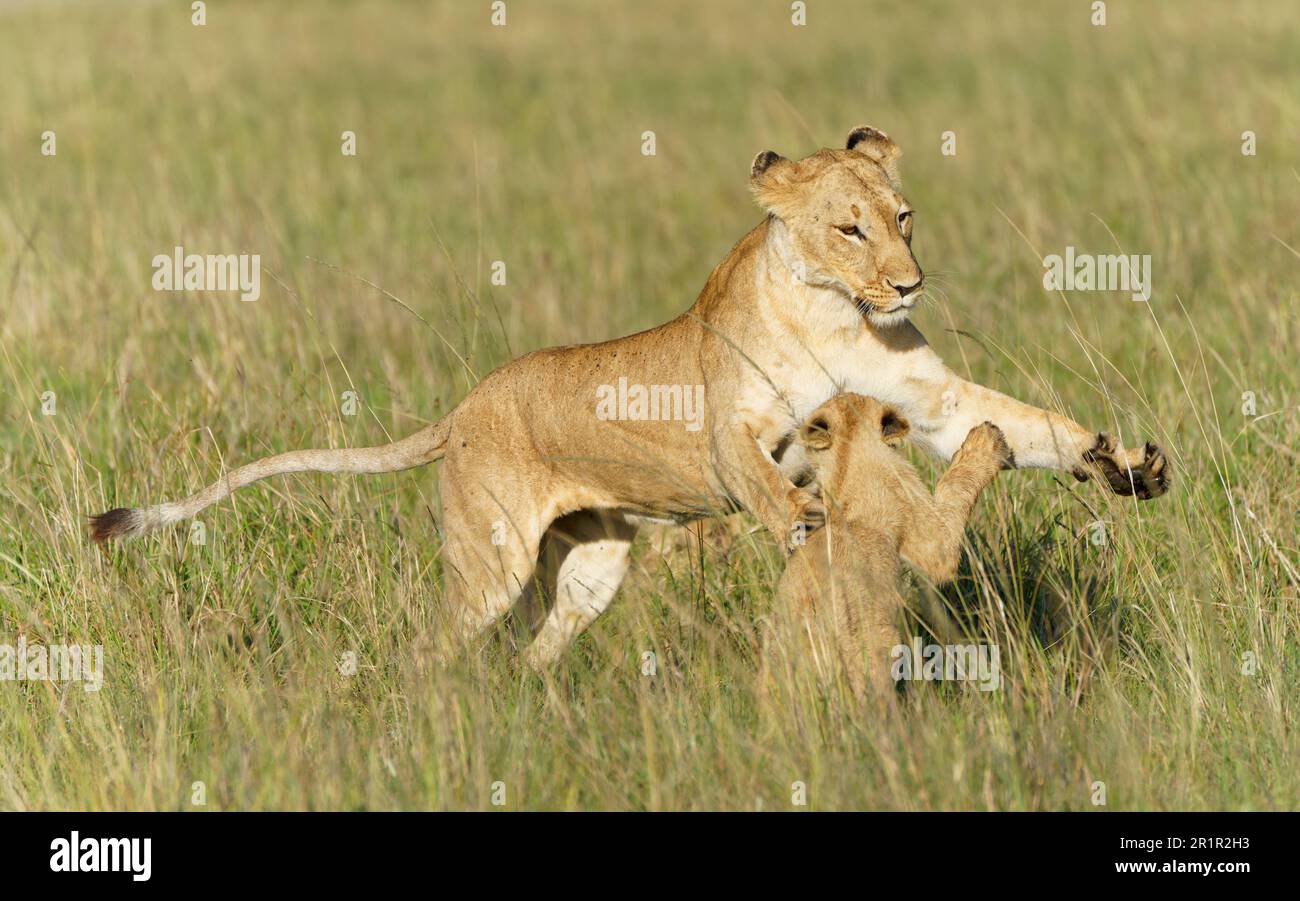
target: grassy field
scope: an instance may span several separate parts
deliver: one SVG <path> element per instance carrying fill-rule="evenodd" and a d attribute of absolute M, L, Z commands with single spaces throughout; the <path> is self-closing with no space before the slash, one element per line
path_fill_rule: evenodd
<path fill-rule="evenodd" d="M 102 644 L 104 686 L 0 681 L 0 809 L 1296 809 L 1298 804 L 1300 329 L 1300 164 L 1300 20 L 1293 3 L 1111 2 L 1105 27 L 1091 25 L 1089 3 L 809 3 L 806 26 L 793 26 L 789 2 L 580 3 L 509 0 L 506 27 L 492 27 L 485 2 L 212 2 L 196 27 L 187 3 L 3 3 L 0 18 L 0 642 Z M 1143 505 L 1054 473 L 1003 476 L 976 509 L 961 581 L 939 599 L 910 586 L 919 608 L 942 601 L 973 640 L 998 643 L 1004 675 L 1000 691 L 921 684 L 885 717 L 808 687 L 759 691 L 758 642 L 782 562 L 774 544 L 745 516 L 645 536 L 621 596 L 548 678 L 528 673 L 505 643 L 441 672 L 427 668 L 428 638 L 441 601 L 436 469 L 365 478 L 297 477 L 266 483 L 204 513 L 205 544 L 178 528 L 102 553 L 85 539 L 88 513 L 190 494 L 232 464 L 293 447 L 375 444 L 438 418 L 489 370 L 534 347 L 615 337 L 662 322 L 689 306 L 710 270 L 761 216 L 746 193 L 749 160 L 763 148 L 796 157 L 839 142 L 860 121 L 886 129 L 904 150 L 904 188 L 917 211 L 915 252 L 936 288 L 916 321 L 953 367 L 977 381 L 1169 452 L 1176 480 L 1169 496 Z M 1151 254 L 1155 291 L 1148 305 L 1114 292 L 1047 292 L 1040 259 L 1065 250 Z M 262 296 L 152 290 L 150 260 L 179 244 L 192 252 L 261 254 Z M 806 784 L 807 808 L 792 805 L 792 783 Z M 657 154 L 642 155 L 642 132 L 655 131 Z M 1243 131 L 1256 133 L 1257 155 L 1242 155 Z M 356 133 L 356 156 L 341 153 L 342 132 Z M 642 675 L 643 652 L 657 654 L 657 674 Z M 943 132 L 956 133 L 956 156 L 941 153 Z"/>

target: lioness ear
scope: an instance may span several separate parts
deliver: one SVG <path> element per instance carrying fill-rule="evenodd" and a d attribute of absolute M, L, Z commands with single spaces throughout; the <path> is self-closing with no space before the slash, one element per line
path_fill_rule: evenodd
<path fill-rule="evenodd" d="M 767 211 L 782 215 L 781 208 L 791 195 L 790 188 L 790 178 L 796 166 L 789 160 L 769 149 L 758 154 L 754 159 L 751 166 L 750 189 L 756 201 Z"/>
<path fill-rule="evenodd" d="M 882 440 L 891 447 L 899 446 L 910 430 L 910 424 L 897 410 L 886 405 L 882 410 L 880 423 Z"/>
<path fill-rule="evenodd" d="M 824 450 L 830 447 L 832 442 L 831 427 L 828 418 L 823 415 L 818 415 L 811 420 L 802 427 L 800 438 L 801 442 L 807 449 L 816 450 Z"/>
<path fill-rule="evenodd" d="M 772 150 L 765 150 L 756 155 L 751 166 L 751 178 L 755 178 L 761 175 L 775 163 L 786 159 Z"/>
<path fill-rule="evenodd" d="M 846 149 L 862 153 L 880 165 L 896 190 L 901 189 L 899 166 L 901 151 L 893 141 L 883 132 L 870 126 L 860 125 L 849 133 L 846 143 Z"/>

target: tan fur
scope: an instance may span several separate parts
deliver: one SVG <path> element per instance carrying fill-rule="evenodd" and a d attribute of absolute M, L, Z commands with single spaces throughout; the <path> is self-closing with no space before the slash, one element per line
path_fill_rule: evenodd
<path fill-rule="evenodd" d="M 855 394 L 841 394 L 819 407 L 801 430 L 798 439 L 819 482 L 826 509 L 826 524 L 792 555 L 778 587 L 778 614 L 790 614 L 796 628 L 791 635 L 829 639 L 854 694 L 883 696 L 893 688 L 889 673 L 890 651 L 902 641 L 896 624 L 904 604 L 896 586 L 901 558 L 938 585 L 953 580 L 958 569 L 963 531 L 978 495 L 1010 461 L 1010 451 L 999 429 L 987 422 L 973 428 L 931 495 L 906 459 L 890 447 L 908 430 L 900 413 L 874 399 Z M 831 671 L 823 653 L 817 662 L 823 671 Z"/>
<path fill-rule="evenodd" d="M 458 635 L 469 641 L 482 634 L 516 602 L 532 579 L 545 535 L 568 547 L 557 570 L 540 573 L 551 609 L 528 655 L 535 664 L 551 660 L 609 604 L 627 565 L 628 548 L 641 517 L 683 521 L 743 507 L 788 547 L 792 524 L 820 522 L 820 501 L 790 481 L 802 462 L 784 452 L 798 423 L 827 398 L 847 389 L 884 398 L 908 416 L 918 443 L 947 459 L 973 425 L 988 419 L 1002 426 L 1020 465 L 1106 472 L 1117 491 L 1153 495 L 1164 490 L 1164 458 L 1157 449 L 1130 455 L 1068 420 L 964 381 L 946 368 L 906 317 L 919 291 L 920 271 L 910 249 L 911 221 L 897 185 L 897 148 L 879 131 L 854 129 L 846 151 L 823 150 L 795 163 L 768 151 L 754 160 L 750 187 L 770 213 L 714 270 L 690 310 L 658 328 L 608 342 L 541 350 L 522 357 L 489 374 L 439 423 L 383 449 L 292 452 L 248 465 L 181 503 L 104 513 L 91 524 L 96 540 L 130 535 L 186 518 L 245 484 L 273 474 L 300 471 L 373 472 L 407 468 L 440 458 L 446 588 Z M 610 420 L 596 416 L 599 386 L 618 384 L 621 377 L 631 384 L 702 386 L 705 406 L 698 431 L 678 421 Z"/>

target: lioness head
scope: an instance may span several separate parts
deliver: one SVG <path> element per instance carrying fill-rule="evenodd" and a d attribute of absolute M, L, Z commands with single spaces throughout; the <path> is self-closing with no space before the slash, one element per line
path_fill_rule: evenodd
<path fill-rule="evenodd" d="M 903 321 L 919 295 L 924 276 L 911 251 L 912 210 L 900 192 L 898 162 L 901 152 L 886 134 L 865 125 L 851 130 L 844 150 L 824 149 L 795 162 L 768 150 L 756 155 L 751 170 L 751 188 L 758 203 L 774 217 L 780 230 L 776 236 L 788 264 L 803 283 L 836 290 L 879 326 Z"/>

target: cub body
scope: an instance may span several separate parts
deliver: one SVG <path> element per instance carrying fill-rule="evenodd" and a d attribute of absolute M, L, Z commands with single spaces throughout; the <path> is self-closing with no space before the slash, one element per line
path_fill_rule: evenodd
<path fill-rule="evenodd" d="M 891 649 L 901 643 L 897 623 L 903 602 L 897 587 L 899 561 L 903 558 L 937 584 L 953 580 L 959 564 L 962 536 L 975 501 L 1003 467 L 1011 464 L 1011 455 L 1001 431 L 989 422 L 972 428 L 932 495 L 914 468 L 895 448 L 909 431 L 908 423 L 896 409 L 864 395 L 842 393 L 818 407 L 801 428 L 796 439 L 820 488 L 827 522 L 792 554 L 778 588 L 778 605 L 792 617 L 802 635 L 826 637 L 825 649 L 837 657 L 855 694 L 882 693 L 891 687 L 889 665 Z M 819 654 L 812 655 L 818 664 L 830 663 Z"/>

